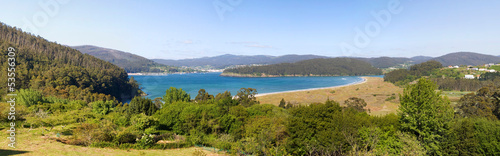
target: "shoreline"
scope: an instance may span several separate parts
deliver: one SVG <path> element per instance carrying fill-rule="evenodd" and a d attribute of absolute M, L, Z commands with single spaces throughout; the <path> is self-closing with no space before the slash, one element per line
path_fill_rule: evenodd
<path fill-rule="evenodd" d="M 327 87 L 313 88 L 305 89 L 293 90 L 287 91 L 275 92 L 267 93 L 257 94 L 255 97 L 265 96 L 270 95 L 284 93 L 289 93 L 305 91 L 319 90 L 324 89 L 332 89 L 344 87 L 353 85 L 362 84 L 367 82 L 367 78 L 365 77 L 360 77 L 362 80 L 358 82 L 355 82 L 343 85 Z"/>

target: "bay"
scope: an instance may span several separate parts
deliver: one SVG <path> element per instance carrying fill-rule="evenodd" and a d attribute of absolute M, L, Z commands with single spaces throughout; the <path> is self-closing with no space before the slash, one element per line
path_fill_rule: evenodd
<path fill-rule="evenodd" d="M 359 76 L 346 76 L 324 77 L 272 77 L 268 78 L 242 77 L 228 77 L 218 76 L 222 73 L 190 73 L 188 74 L 151 75 L 133 75 L 134 79 L 140 83 L 142 90 L 148 94 L 146 97 L 152 99 L 163 96 L 168 88 L 172 87 L 181 88 L 191 95 L 191 99 L 195 97 L 200 89 L 205 89 L 210 94 L 216 95 L 218 93 L 222 93 L 227 90 L 231 92 L 232 95 L 236 95 L 237 91 L 241 88 L 256 88 L 258 93 L 267 93 L 289 91 L 306 89 L 338 86 L 361 82 L 363 79 Z"/>

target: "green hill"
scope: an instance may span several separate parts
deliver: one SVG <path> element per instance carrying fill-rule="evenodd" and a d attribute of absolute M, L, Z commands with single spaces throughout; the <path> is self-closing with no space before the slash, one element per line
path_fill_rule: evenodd
<path fill-rule="evenodd" d="M 117 50 L 105 48 L 89 45 L 84 45 L 82 46 L 73 46 L 73 48 L 85 54 L 91 55 L 114 64 L 120 67 L 125 69 L 128 73 L 147 72 L 156 72 L 154 73 L 162 72 L 166 72 L 170 73 L 175 72 L 189 72 L 194 70 L 188 69 L 182 69 L 157 63 L 141 56 Z"/>
<path fill-rule="evenodd" d="M 223 69 L 230 66 L 237 65 L 265 64 L 291 63 L 310 59 L 321 58 L 327 58 L 326 56 L 310 55 L 287 55 L 279 56 L 257 55 L 252 56 L 236 55 L 226 54 L 218 56 L 210 57 L 206 57 L 190 59 L 173 60 L 165 59 L 152 59 L 152 60 L 161 64 L 175 66 L 185 66 L 189 67 L 206 66 L 210 66 L 219 69 Z"/>
<path fill-rule="evenodd" d="M 246 77 L 289 76 L 346 76 L 369 75 L 377 75 L 382 74 L 381 70 L 374 67 L 367 62 L 355 59 L 347 58 L 331 58 L 325 59 L 322 58 L 318 59 L 314 59 L 302 61 L 294 63 L 284 63 L 271 65 L 259 66 L 244 67 L 229 69 L 225 70 L 222 75 L 225 76 L 241 76 Z"/>
<path fill-rule="evenodd" d="M 0 84 L 7 84 L 7 51 L 8 47 L 12 47 L 16 49 L 16 66 L 15 71 L 16 77 L 15 86 L 16 90 L 29 88 L 41 91 L 45 96 L 53 96 L 78 100 L 92 101 L 102 99 L 110 99 L 114 97 L 118 100 L 122 100 L 130 98 L 134 96 L 138 93 L 138 85 L 133 81 L 129 82 L 128 75 L 122 68 L 87 54 L 83 54 L 72 48 L 48 41 L 42 37 L 23 32 L 21 29 L 15 28 L 2 23 L 0 25 L 0 44 L 1 54 L 0 56 L 1 68 L 5 70 L 0 70 Z M 7 85 L 0 85 L 0 96 L 5 94 L 7 89 Z"/>
<path fill-rule="evenodd" d="M 457 53 L 452 53 L 432 59 L 440 62 L 445 66 L 454 65 L 481 65 L 489 63 L 500 63 L 500 57 L 495 56 L 476 53 L 470 52 L 455 52 Z"/>

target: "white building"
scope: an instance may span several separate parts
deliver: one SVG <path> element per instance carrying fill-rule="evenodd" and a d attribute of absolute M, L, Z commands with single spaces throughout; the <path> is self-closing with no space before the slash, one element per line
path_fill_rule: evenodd
<path fill-rule="evenodd" d="M 474 75 L 465 75 L 465 77 L 463 78 L 468 79 L 474 79 L 475 78 Z"/>
<path fill-rule="evenodd" d="M 492 69 L 487 71 L 491 72 L 496 72 L 496 70 Z"/>

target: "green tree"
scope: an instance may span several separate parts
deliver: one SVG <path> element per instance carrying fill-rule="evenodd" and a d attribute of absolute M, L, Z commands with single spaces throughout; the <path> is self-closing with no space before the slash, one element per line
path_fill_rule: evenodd
<path fill-rule="evenodd" d="M 284 108 L 286 107 L 286 103 L 283 97 L 282 100 L 280 102 L 279 107 Z"/>
<path fill-rule="evenodd" d="M 344 104 L 345 104 L 347 108 L 351 108 L 358 111 L 359 112 L 366 112 L 365 106 L 366 108 L 367 104 L 363 99 L 355 97 L 352 97 L 350 98 L 346 100 L 345 100 Z"/>
<path fill-rule="evenodd" d="M 109 113 L 113 110 L 113 106 L 115 105 L 114 101 L 96 101 L 91 103 L 92 107 L 92 109 L 93 113 L 105 115 Z"/>
<path fill-rule="evenodd" d="M 198 102 L 206 102 L 206 101 L 214 99 L 214 96 L 209 94 L 204 90 L 206 89 L 201 89 L 198 91 L 198 95 L 195 97 L 195 101 Z"/>
<path fill-rule="evenodd" d="M 249 107 L 255 104 L 257 104 L 259 103 L 256 99 L 255 95 L 257 94 L 257 90 L 252 88 L 241 88 L 236 95 L 240 105 L 247 107 Z"/>
<path fill-rule="evenodd" d="M 170 88 L 166 90 L 166 94 L 163 96 L 163 100 L 165 104 L 170 104 L 175 102 L 182 101 L 186 102 L 190 101 L 191 98 L 190 95 L 181 89 L 178 89 L 174 87 L 170 87 Z"/>
<path fill-rule="evenodd" d="M 152 101 L 151 99 L 135 96 L 131 101 L 128 107 L 128 114 L 138 114 L 143 113 L 149 116 L 153 115 L 158 109 Z"/>
<path fill-rule="evenodd" d="M 491 86 L 489 87 L 484 87 L 477 91 L 476 94 L 472 93 L 465 95 L 460 99 L 458 107 L 460 115 L 467 117 L 483 117 L 494 120 L 499 119 L 500 115 L 498 111 L 500 106 L 499 100 L 498 98 L 500 95 L 496 87 Z"/>
<path fill-rule="evenodd" d="M 17 98 L 18 99 L 18 103 L 27 106 L 25 107 L 30 107 L 30 106 L 38 104 L 38 102 L 43 102 L 43 95 L 38 91 L 30 89 L 20 89 Z"/>
<path fill-rule="evenodd" d="M 400 118 L 401 128 L 402 131 L 411 133 L 417 136 L 417 139 L 422 142 L 428 153 L 434 155 L 434 154 L 441 155 L 439 145 L 439 141 L 447 130 L 449 121 L 453 118 L 453 110 L 450 105 L 450 102 L 447 97 L 441 98 L 441 92 L 436 92 L 437 87 L 432 81 L 422 78 L 415 84 L 413 84 L 404 89 L 403 95 L 401 95 L 401 104 L 398 114 Z"/>

